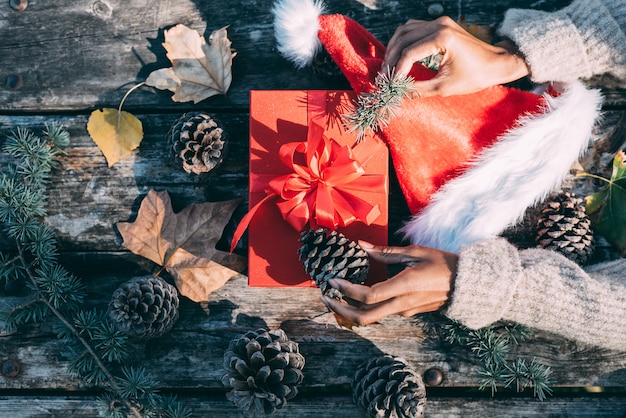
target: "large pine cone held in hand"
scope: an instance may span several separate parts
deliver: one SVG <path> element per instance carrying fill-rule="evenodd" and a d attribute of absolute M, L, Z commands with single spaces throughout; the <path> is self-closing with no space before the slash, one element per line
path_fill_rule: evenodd
<path fill-rule="evenodd" d="M 354 401 L 360 411 L 366 416 L 372 418 L 413 418 L 423 416 L 426 400 L 426 389 L 421 377 L 400 358 L 387 355 L 374 357 L 362 364 L 355 374 L 352 383 L 352 390 Z"/>
<path fill-rule="evenodd" d="M 303 380 L 302 370 L 306 361 L 299 351 L 299 345 L 288 338 L 282 329 L 267 331 L 263 328 L 256 331 L 249 331 L 244 335 L 232 340 L 224 356 L 224 365 L 225 373 L 222 378 L 222 384 L 231 389 L 226 395 L 243 413 L 247 417 L 263 417 L 284 406 L 288 400 L 296 396 L 298 391 L 297 387 Z"/>
<path fill-rule="evenodd" d="M 198 175 L 210 172 L 223 162 L 228 137 L 221 124 L 218 120 L 203 112 L 189 112 L 182 115 L 171 127 L 167 135 L 168 148 L 176 165 L 183 168 L 185 172 Z"/>
<path fill-rule="evenodd" d="M 368 255 L 356 242 L 349 239 L 337 231 L 330 231 L 324 227 L 303 232 L 299 240 L 303 244 L 298 250 L 300 260 L 303 264 L 308 275 L 313 279 L 324 295 L 332 297 L 340 297 L 339 293 L 328 285 L 328 280 L 332 278 L 342 278 L 358 284 L 363 284 L 369 272 L 370 266 Z"/>
<path fill-rule="evenodd" d="M 124 283 L 114 291 L 108 309 L 109 317 L 120 331 L 134 338 L 154 338 L 164 334 L 170 330 L 178 318 L 179 314 L 179 301 L 177 289 L 158 276 L 146 276 L 136 277 Z"/>

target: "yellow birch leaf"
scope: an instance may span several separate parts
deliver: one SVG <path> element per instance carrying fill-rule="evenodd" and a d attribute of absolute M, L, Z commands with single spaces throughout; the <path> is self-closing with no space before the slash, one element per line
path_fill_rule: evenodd
<path fill-rule="evenodd" d="M 143 129 L 141 121 L 131 114 L 117 109 L 107 108 L 92 111 L 88 121 L 87 128 L 90 136 L 104 155 L 107 161 L 109 167 L 111 167 L 120 160 L 126 157 L 135 149 L 139 146 L 143 138 Z"/>
<path fill-rule="evenodd" d="M 227 36 L 227 27 L 212 32 L 208 44 L 198 32 L 183 25 L 179 24 L 165 32 L 165 41 L 163 45 L 167 52 L 167 56 L 172 64 L 172 68 L 156 70 L 147 77 L 146 84 L 156 88 L 174 92 L 172 99 L 177 102 L 184 102 L 191 101 L 197 103 L 216 94 L 226 94 L 230 86 L 232 79 L 231 67 L 233 58 L 236 54 L 231 48 L 231 42 Z"/>

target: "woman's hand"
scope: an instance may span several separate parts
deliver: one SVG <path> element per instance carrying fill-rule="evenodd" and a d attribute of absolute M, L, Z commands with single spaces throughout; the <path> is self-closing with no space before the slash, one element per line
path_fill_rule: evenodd
<path fill-rule="evenodd" d="M 394 67 L 397 74 L 408 74 L 414 63 L 429 56 L 440 54 L 441 58 L 437 75 L 430 80 L 417 82 L 416 87 L 421 97 L 434 96 L 446 96 L 472 93 L 497 84 L 503 84 L 517 80 L 529 74 L 529 69 L 523 58 L 517 53 L 515 45 L 508 40 L 497 45 L 491 45 L 480 40 L 465 30 L 449 17 L 444 16 L 433 21 L 410 20 L 405 24 L 397 28 L 388 45 L 383 65 Z"/>
<path fill-rule="evenodd" d="M 410 316 L 420 313 L 434 311 L 442 307 L 447 300 L 456 271 L 458 259 L 456 254 L 420 246 L 394 247 L 376 246 L 359 240 L 362 248 L 367 251 L 371 258 L 389 264 L 403 263 L 408 267 L 395 276 L 385 281 L 369 286 L 354 284 L 344 279 L 331 279 L 328 283 L 350 300 L 349 304 L 323 296 L 322 301 L 327 307 L 346 320 L 357 325 L 371 324 L 387 316 L 395 314 Z"/>

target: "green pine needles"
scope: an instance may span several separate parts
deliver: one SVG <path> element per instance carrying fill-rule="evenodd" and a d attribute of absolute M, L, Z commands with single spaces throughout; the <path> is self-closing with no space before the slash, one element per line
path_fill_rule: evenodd
<path fill-rule="evenodd" d="M 389 121 L 395 116 L 404 99 L 412 97 L 416 91 L 414 87 L 414 81 L 412 77 L 405 75 L 398 75 L 392 70 L 387 70 L 379 73 L 375 79 L 373 89 L 369 92 L 363 92 L 357 97 L 354 111 L 343 116 L 348 127 L 348 132 L 357 132 L 357 142 L 360 142 L 368 132 L 377 132 L 388 125 Z"/>
<path fill-rule="evenodd" d="M 65 351 L 61 354 L 68 362 L 68 373 L 88 383 L 105 387 L 107 391 L 99 401 L 101 415 L 108 417 L 144 417 L 177 418 L 190 417 L 190 412 L 173 397 L 163 396 L 156 392 L 157 382 L 142 368 L 127 367 L 132 349 L 127 337 L 115 328 L 105 313 L 83 307 L 86 294 L 82 282 L 58 263 L 58 252 L 55 234 L 41 221 L 47 214 L 47 189 L 63 148 L 69 145 L 70 135 L 61 125 L 53 124 L 46 126 L 40 137 L 31 131 L 19 128 L 7 138 L 2 147 L 12 164 L 0 174 L 0 236 L 7 238 L 0 254 L 0 283 L 7 294 L 13 294 L 19 302 L 8 311 L 0 313 L 0 319 L 5 335 L 13 333 L 26 324 L 52 319 Z"/>
<path fill-rule="evenodd" d="M 470 329 L 458 322 L 445 318 L 443 324 L 436 325 L 444 341 L 453 345 L 460 345 L 469 348 L 480 362 L 478 373 L 480 380 L 479 390 L 490 389 L 493 397 L 497 391 L 498 387 L 513 388 L 518 392 L 522 392 L 527 388 L 532 388 L 534 396 L 541 400 L 545 400 L 547 396 L 551 394 L 550 381 L 551 369 L 533 358 L 530 362 L 520 358 L 510 359 L 511 346 L 521 343 L 529 338 L 533 330 L 523 325 L 508 323 L 499 323 L 483 328 L 475 330 Z"/>

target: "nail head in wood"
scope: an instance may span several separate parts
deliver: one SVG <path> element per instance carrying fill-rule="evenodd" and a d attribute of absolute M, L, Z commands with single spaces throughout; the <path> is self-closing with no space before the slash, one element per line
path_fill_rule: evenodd
<path fill-rule="evenodd" d="M 9 0 L 10 7 L 15 10 L 18 11 L 23 11 L 27 8 L 28 4 L 28 0 Z"/>
<path fill-rule="evenodd" d="M 432 3 L 428 5 L 427 10 L 428 15 L 433 18 L 435 18 L 439 17 L 443 15 L 445 10 L 443 5 L 441 3 L 435 2 L 437 3 Z"/>
<path fill-rule="evenodd" d="M 436 386 L 440 385 L 443 381 L 443 373 L 440 369 L 436 368 L 430 368 L 424 372 L 423 379 L 424 383 L 429 386 Z"/>
<path fill-rule="evenodd" d="M 5 377 L 10 378 L 14 378 L 19 374 L 20 370 L 20 366 L 18 362 L 9 358 L 8 360 L 3 361 L 0 369 L 0 373 Z"/>
<path fill-rule="evenodd" d="M 6 77 L 5 82 L 5 86 L 10 89 L 13 90 L 19 90 L 23 85 L 23 79 L 21 75 L 17 74 L 11 74 Z"/>

